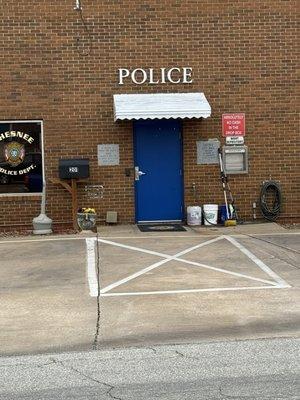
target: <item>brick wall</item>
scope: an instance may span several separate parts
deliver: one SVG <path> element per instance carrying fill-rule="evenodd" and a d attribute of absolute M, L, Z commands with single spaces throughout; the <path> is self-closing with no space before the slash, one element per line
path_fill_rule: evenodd
<path fill-rule="evenodd" d="M 107 210 L 118 210 L 120 222 L 134 222 L 134 193 L 133 178 L 125 176 L 123 169 L 133 167 L 132 122 L 113 123 L 113 93 L 204 91 L 212 108 L 212 117 L 205 120 L 184 121 L 184 165 L 186 206 L 193 203 L 192 182 L 198 185 L 201 202 L 222 202 L 218 166 L 196 165 L 196 141 L 200 139 L 221 137 L 221 115 L 225 112 L 246 112 L 246 143 L 249 147 L 249 174 L 232 177 L 231 185 L 243 217 L 251 219 L 253 201 L 257 200 L 262 181 L 271 177 L 281 182 L 284 196 L 283 220 L 293 220 L 300 215 L 298 106 L 296 92 L 296 1 L 244 1 L 152 0 L 136 2 L 132 0 L 82 1 L 84 25 L 78 12 L 73 10 L 75 1 L 26 0 L 26 2 L 10 1 L 0 11 L 0 46 L 1 50 L 0 79 L 0 119 L 43 119 L 44 126 L 46 178 L 48 183 L 47 200 L 47 213 L 58 224 L 66 224 L 71 220 L 70 197 L 63 189 L 48 182 L 50 177 L 57 177 L 58 159 L 64 157 L 89 157 L 91 161 L 91 182 L 105 185 L 105 195 L 102 201 L 88 201 L 81 189 L 79 202 L 82 206 L 88 204 L 95 207 L 102 218 Z M 193 83 L 189 85 L 147 85 L 137 86 L 128 82 L 122 86 L 118 85 L 117 68 L 158 67 L 188 66 L 193 68 Z M 0 197 L 1 212 L 0 230 L 12 224 L 31 224 L 31 219 L 39 213 L 39 197 Z M 120 143 L 121 166 L 103 167 L 97 166 L 97 146 L 101 143 Z"/>

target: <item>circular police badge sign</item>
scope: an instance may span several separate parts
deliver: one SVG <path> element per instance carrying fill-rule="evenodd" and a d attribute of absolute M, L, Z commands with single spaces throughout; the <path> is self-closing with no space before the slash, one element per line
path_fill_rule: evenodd
<path fill-rule="evenodd" d="M 25 153 L 25 146 L 20 143 L 19 143 L 15 141 L 8 143 L 4 148 L 4 153 L 6 162 L 8 162 L 12 167 L 16 167 L 24 161 Z"/>

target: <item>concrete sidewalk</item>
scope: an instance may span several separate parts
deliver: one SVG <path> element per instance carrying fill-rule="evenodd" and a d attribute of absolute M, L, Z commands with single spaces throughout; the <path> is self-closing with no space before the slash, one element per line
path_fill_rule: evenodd
<path fill-rule="evenodd" d="M 187 228 L 186 232 L 142 233 L 134 226 L 99 227 L 98 240 L 95 235 L 81 235 L 15 238 L 0 240 L 0 274 L 1 296 L 0 337 L 2 354 L 19 354 L 81 349 L 159 344 L 164 343 L 186 343 L 196 341 L 232 340 L 248 338 L 293 337 L 299 335 L 300 231 L 287 230 L 275 224 L 257 224 L 225 228 Z M 97 298 L 98 276 L 100 281 L 101 297 Z"/>
<path fill-rule="evenodd" d="M 257 234 L 263 235 L 267 234 L 294 233 L 300 232 L 300 229 L 290 230 L 285 229 L 284 227 L 276 223 L 266 222 L 268 223 L 247 223 L 235 226 L 228 227 L 220 226 L 193 226 L 195 227 L 185 226 L 186 232 L 161 232 L 160 234 L 164 236 L 178 236 L 185 235 L 187 236 L 196 234 L 199 235 L 207 236 L 222 235 Z M 145 236 L 145 233 L 140 231 L 137 225 L 107 225 L 107 226 L 98 226 L 98 234 L 101 236 L 109 236 L 113 237 L 124 236 Z M 158 236 L 160 232 L 147 232 L 147 236 Z"/>

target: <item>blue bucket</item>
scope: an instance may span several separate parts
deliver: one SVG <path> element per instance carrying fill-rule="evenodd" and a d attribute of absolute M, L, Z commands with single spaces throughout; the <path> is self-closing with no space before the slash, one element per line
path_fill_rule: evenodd
<path fill-rule="evenodd" d="M 226 208 L 226 205 L 221 205 L 220 208 L 220 222 L 224 224 L 226 220 L 228 220 Z"/>

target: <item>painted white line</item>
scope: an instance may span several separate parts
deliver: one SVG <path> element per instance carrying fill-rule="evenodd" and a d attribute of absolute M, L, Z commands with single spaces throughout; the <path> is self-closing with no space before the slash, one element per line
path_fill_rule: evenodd
<path fill-rule="evenodd" d="M 145 253 L 161 257 L 166 258 L 170 257 L 170 255 L 163 253 L 158 252 L 149 250 L 142 248 L 137 247 L 123 244 L 116 242 L 103 239 L 98 239 L 99 242 L 111 245 L 118 247 L 124 248 L 128 250 L 131 250 Z"/>
<path fill-rule="evenodd" d="M 118 236 L 102 235 L 101 238 L 106 239 L 147 239 L 166 238 L 172 238 L 170 239 L 177 238 L 194 238 L 199 239 L 199 234 L 189 234 L 191 233 L 184 235 L 161 235 L 153 233 L 153 235 L 149 235 L 145 236 L 144 235 L 132 236 Z M 217 234 L 205 235 L 201 235 L 201 237 L 212 237 L 217 236 Z"/>
<path fill-rule="evenodd" d="M 238 273 L 231 271 L 195 262 L 183 259 L 176 257 L 169 256 L 167 259 L 167 257 L 163 260 L 155 263 L 129 276 L 109 285 L 99 291 L 103 294 L 142 275 L 171 261 L 177 261 L 194 266 L 200 267 L 206 269 L 212 270 L 218 272 L 224 273 L 230 275 L 236 276 L 240 278 L 250 279 L 251 280 L 269 284 L 273 286 L 278 286 L 279 285 L 275 282 L 253 277 L 245 274 Z"/>
<path fill-rule="evenodd" d="M 176 255 L 172 256 L 168 254 L 158 252 L 138 247 L 127 245 L 112 241 L 110 241 L 103 239 L 98 239 L 100 242 L 112 245 L 130 250 L 142 252 L 149 254 L 154 255 L 165 258 L 176 257 Z M 219 236 L 217 237 L 212 239 L 201 243 L 179 253 L 178 254 L 182 255 L 192 251 L 220 240 L 223 239 L 223 236 Z"/>
<path fill-rule="evenodd" d="M 101 236 L 101 238 L 106 239 L 146 239 L 167 238 L 171 239 L 182 238 L 204 238 L 217 237 L 215 236 L 225 235 L 225 232 L 221 232 L 217 233 L 215 232 L 211 234 L 204 234 L 201 232 L 195 231 L 195 233 L 189 233 L 185 235 L 160 235 L 153 233 L 153 235 L 149 235 L 145 236 L 142 235 L 138 236 L 113 236 L 109 235 L 105 236 Z M 226 236 L 234 237 L 238 238 L 251 239 L 251 236 L 275 236 L 296 235 L 300 235 L 300 232 L 271 232 L 269 233 L 232 233 L 234 234 L 227 233 Z"/>
<path fill-rule="evenodd" d="M 262 261 L 259 259 L 251 252 L 238 242 L 232 237 L 228 236 L 223 236 L 236 247 L 250 259 L 263 271 L 273 279 L 283 288 L 286 287 L 284 288 L 292 287 L 280 277 L 269 267 Z"/>
<path fill-rule="evenodd" d="M 184 235 L 186 236 L 180 235 L 157 235 L 153 234 L 152 236 L 102 236 L 102 238 L 109 239 L 146 239 L 167 238 L 171 239 L 182 238 L 197 238 L 201 237 L 202 238 L 213 237 L 219 234 L 203 234 L 198 232 L 193 235 Z M 33 239 L 26 239 L 22 238 L 14 240 L 8 239 L 0 241 L 0 244 L 19 243 L 28 243 L 52 241 L 75 240 L 85 240 L 87 237 L 71 237 L 65 236 L 67 237 L 52 238 L 52 237 Z M 300 232 L 275 232 L 273 233 L 251 233 L 251 236 L 277 236 L 296 235 L 300 235 Z M 227 234 L 226 236 L 248 239 L 251 240 L 251 237 L 247 236 L 247 233 L 243 234 L 242 232 L 237 234 Z"/>
<path fill-rule="evenodd" d="M 96 246 L 95 248 L 96 239 L 94 238 L 86 238 L 87 258 L 87 274 L 90 292 L 90 296 L 93 297 L 97 297 L 98 295 L 99 287 L 97 275 L 96 270 Z"/>
<path fill-rule="evenodd" d="M 178 257 L 182 255 L 186 254 L 194 250 L 205 246 L 215 242 L 219 240 L 223 239 L 223 235 L 218 237 L 189 248 L 173 256 L 148 250 L 136 247 L 126 245 L 115 242 L 99 239 L 100 242 L 140 252 L 143 252 L 162 257 L 164 257 L 164 260 L 155 263 L 131 275 L 109 285 L 102 289 L 101 288 L 101 293 L 106 293 L 111 290 L 136 278 L 148 272 L 165 264 L 170 261 L 176 261 L 187 264 L 231 275 L 264 283 L 274 286 L 278 285 L 275 282 L 258 278 L 253 277 L 248 275 L 227 270 L 221 268 L 213 267 L 208 265 L 187 260 Z"/>
<path fill-rule="evenodd" d="M 275 286 L 279 285 L 276 282 L 250 276 L 246 274 L 239 273 L 232 271 L 216 267 L 214 267 L 204 264 L 191 261 L 180 258 L 174 258 L 175 261 L 177 261 L 191 265 L 196 266 L 207 269 L 235 276 L 252 280 L 260 282 L 269 284 L 270 285 Z"/>
<path fill-rule="evenodd" d="M 220 236 L 220 234 L 215 233 L 213 234 L 204 234 L 206 235 L 200 234 L 189 234 L 182 236 L 184 235 L 163 235 L 155 234 L 147 236 L 118 236 L 108 236 L 110 235 L 104 236 L 99 236 L 103 239 L 113 239 L 111 240 L 118 239 L 135 239 L 133 240 L 140 239 L 161 239 L 159 238 L 166 239 L 180 239 L 185 238 L 190 239 L 195 238 L 193 239 L 206 238 L 212 238 L 218 236 Z"/>
<path fill-rule="evenodd" d="M 179 257 L 192 251 L 200 248 L 205 246 L 223 239 L 223 235 L 217 237 L 199 244 L 189 248 L 176 254 L 174 257 Z"/>
<path fill-rule="evenodd" d="M 155 263 L 127 277 L 109 285 L 104 288 L 100 290 L 100 294 L 102 294 L 107 292 L 117 287 L 134 279 L 168 262 L 173 259 L 171 257 L 164 260 Z"/>
<path fill-rule="evenodd" d="M 258 287 L 239 287 L 219 288 L 201 289 L 179 290 L 158 291 L 140 292 L 132 292 L 124 293 L 126 292 L 114 293 L 110 293 L 100 294 L 101 297 L 108 297 L 131 296 L 135 296 L 154 295 L 177 294 L 191 293 L 212 292 L 235 291 L 251 290 L 272 289 L 282 289 L 282 287 L 280 286 L 260 286 Z"/>
<path fill-rule="evenodd" d="M 286 232 L 282 231 L 284 232 L 279 232 L 261 233 L 249 233 L 250 237 L 253 236 L 275 236 L 296 235 L 300 235 L 300 232 Z M 245 236 L 249 235 L 247 233 L 242 234 L 241 232 L 241 235 L 247 235 Z M 233 237 L 236 235 L 228 235 Z"/>
<path fill-rule="evenodd" d="M 86 237 L 82 237 L 68 237 L 52 238 L 34 239 L 26 239 L 12 240 L 8 240 L 0 241 L 0 244 L 20 243 L 33 243 L 37 242 L 37 243 L 41 242 L 54 241 L 62 241 L 69 240 L 67 241 L 74 240 L 86 240 Z"/>
<path fill-rule="evenodd" d="M 222 239 L 222 237 L 219 237 L 202 243 L 180 252 L 172 256 L 167 255 L 131 246 L 120 244 L 115 242 L 105 241 L 100 239 L 101 242 L 118 246 L 131 250 L 139 251 L 140 252 L 144 252 L 152 254 L 159 255 L 165 258 L 165 259 L 155 263 L 129 276 L 111 284 L 100 290 L 100 293 L 105 293 L 115 288 L 136 278 L 172 260 L 173 260 L 182 255 L 199 248 Z"/>
<path fill-rule="evenodd" d="M 103 239 L 98 239 L 99 241 L 100 242 L 111 245 L 123 248 L 130 250 L 141 252 L 161 257 L 166 258 L 175 257 L 181 255 L 183 255 L 194 250 L 205 246 L 220 240 L 224 237 L 220 236 L 204 242 L 203 242 L 179 253 L 178 254 L 173 256 L 165 253 L 162 253 L 142 248 L 123 244 L 118 242 L 110 241 Z"/>

